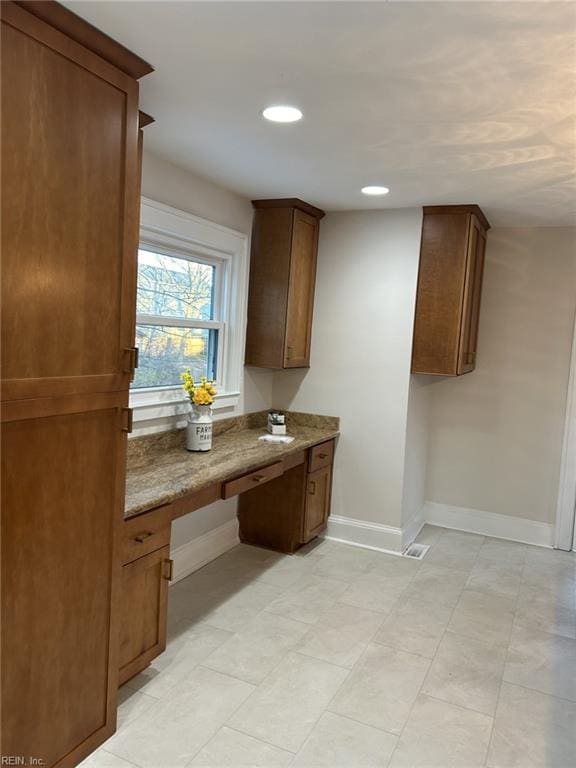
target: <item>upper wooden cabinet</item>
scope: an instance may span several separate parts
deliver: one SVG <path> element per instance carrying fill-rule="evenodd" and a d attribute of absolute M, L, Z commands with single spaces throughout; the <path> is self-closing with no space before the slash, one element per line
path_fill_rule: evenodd
<path fill-rule="evenodd" d="M 124 389 L 129 385 L 134 339 L 135 254 L 139 211 L 138 188 L 138 83 L 130 74 L 100 57 L 103 44 L 127 69 L 148 72 L 149 66 L 54 2 L 37 3 L 2 3 L 2 128 L 2 188 L 11 192 L 2 199 L 2 398 L 6 400 Z"/>
<path fill-rule="evenodd" d="M 252 242 L 245 365 L 277 369 L 309 367 L 319 223 L 325 212 L 297 199 L 253 200 L 255 210 Z"/>
<path fill-rule="evenodd" d="M 456 376 L 475 370 L 476 352 L 486 237 L 490 225 L 478 205 L 424 206 L 420 261 L 415 316 L 411 373 Z"/>

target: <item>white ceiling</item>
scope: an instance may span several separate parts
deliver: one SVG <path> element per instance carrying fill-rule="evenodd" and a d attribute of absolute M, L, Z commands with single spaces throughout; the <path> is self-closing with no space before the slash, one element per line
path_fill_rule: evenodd
<path fill-rule="evenodd" d="M 480 203 L 493 225 L 557 225 L 574 223 L 576 138 L 575 108 L 576 6 L 573 2 L 204 2 L 91 0 L 64 4 L 150 62 L 157 71 L 142 80 L 142 108 L 157 119 L 146 131 L 146 148 L 179 165 L 250 197 L 297 196 L 328 210 L 462 203 Z M 304 111 L 304 120 L 293 125 L 273 125 L 260 118 L 261 108 L 272 103 L 293 103 Z M 380 183 L 390 187 L 391 193 L 380 201 L 360 195 L 360 186 Z"/>

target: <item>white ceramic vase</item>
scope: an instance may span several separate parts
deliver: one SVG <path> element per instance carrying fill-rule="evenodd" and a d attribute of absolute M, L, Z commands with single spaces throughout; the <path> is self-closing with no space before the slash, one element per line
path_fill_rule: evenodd
<path fill-rule="evenodd" d="M 208 405 L 197 406 L 193 404 L 191 411 L 188 417 L 187 432 L 187 450 L 198 452 L 209 451 L 212 447 L 212 422 L 211 407 Z"/>

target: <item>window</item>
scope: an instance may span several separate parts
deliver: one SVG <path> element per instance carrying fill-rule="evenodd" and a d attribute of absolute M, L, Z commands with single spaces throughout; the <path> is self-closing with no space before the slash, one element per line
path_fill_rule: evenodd
<path fill-rule="evenodd" d="M 139 365 L 131 388 L 130 405 L 134 410 L 135 434 L 184 426 L 189 403 L 181 386 L 180 374 L 189 367 L 195 377 L 206 376 L 217 381 L 218 394 L 212 407 L 223 415 L 233 415 L 240 402 L 240 391 L 242 378 L 248 273 L 247 235 L 143 197 L 141 209 L 140 245 L 138 265 L 136 345 L 139 349 Z"/>
<path fill-rule="evenodd" d="M 162 253 L 144 246 L 138 252 L 138 275 L 136 345 L 139 350 L 139 364 L 133 384 L 134 389 L 180 385 L 182 372 L 189 367 L 196 380 L 204 376 L 212 380 L 218 380 L 220 375 L 219 351 L 224 345 L 225 326 L 222 320 L 222 289 L 224 285 L 223 265 L 192 257 Z"/>

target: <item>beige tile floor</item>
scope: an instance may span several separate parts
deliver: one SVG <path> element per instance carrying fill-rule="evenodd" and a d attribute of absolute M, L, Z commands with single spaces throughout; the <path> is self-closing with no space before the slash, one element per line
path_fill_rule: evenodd
<path fill-rule="evenodd" d="M 320 540 L 291 558 L 241 545 L 169 589 L 169 649 L 148 668 L 120 690 L 119 731 L 82 766 L 114 768 L 261 767 L 392 768 L 576 768 L 576 566 L 575 555 L 426 526 L 418 539 L 433 545 L 422 562 Z"/>

